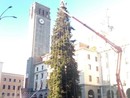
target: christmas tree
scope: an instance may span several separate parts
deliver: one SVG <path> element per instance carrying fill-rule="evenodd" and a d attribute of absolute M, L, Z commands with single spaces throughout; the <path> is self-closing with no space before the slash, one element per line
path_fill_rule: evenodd
<path fill-rule="evenodd" d="M 70 24 L 70 20 L 68 15 L 63 12 L 64 11 L 68 12 L 65 4 L 62 0 L 61 2 L 59 10 L 58 8 L 57 18 L 54 26 L 53 31 L 51 46 L 51 56 L 49 61 L 47 61 L 49 65 L 50 65 L 53 70 L 50 75 L 48 82 L 49 93 L 48 98 L 78 98 L 80 90 L 79 83 L 79 73 L 77 69 L 77 63 L 75 62 L 74 55 L 75 50 L 74 49 L 74 42 L 75 41 L 71 40 L 72 35 L 71 30 L 73 29 L 71 25 Z"/>

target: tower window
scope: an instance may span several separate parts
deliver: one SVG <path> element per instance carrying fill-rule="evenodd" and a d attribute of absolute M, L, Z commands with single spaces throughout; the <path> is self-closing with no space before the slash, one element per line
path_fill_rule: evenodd
<path fill-rule="evenodd" d="M 39 15 L 41 13 L 41 9 L 39 7 Z"/>
<path fill-rule="evenodd" d="M 42 10 L 42 14 L 44 17 L 44 10 Z"/>
<path fill-rule="evenodd" d="M 49 14 L 50 13 L 46 12 L 46 17 L 49 18 Z"/>

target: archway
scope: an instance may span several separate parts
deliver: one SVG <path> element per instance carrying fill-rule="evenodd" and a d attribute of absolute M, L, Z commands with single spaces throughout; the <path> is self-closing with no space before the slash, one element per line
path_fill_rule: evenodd
<path fill-rule="evenodd" d="M 128 88 L 126 92 L 127 96 L 127 98 L 130 98 L 130 88 Z"/>
<path fill-rule="evenodd" d="M 94 98 L 94 91 L 93 90 L 89 90 L 88 93 L 88 98 Z"/>
<path fill-rule="evenodd" d="M 111 94 L 109 89 L 107 92 L 107 98 L 114 98 L 114 93 L 111 89 Z"/>

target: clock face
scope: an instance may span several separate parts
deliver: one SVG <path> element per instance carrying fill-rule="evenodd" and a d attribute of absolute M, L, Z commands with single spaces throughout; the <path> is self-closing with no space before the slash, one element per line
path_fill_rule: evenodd
<path fill-rule="evenodd" d="M 44 24 L 44 20 L 41 18 L 40 17 L 39 22 L 40 24 Z"/>

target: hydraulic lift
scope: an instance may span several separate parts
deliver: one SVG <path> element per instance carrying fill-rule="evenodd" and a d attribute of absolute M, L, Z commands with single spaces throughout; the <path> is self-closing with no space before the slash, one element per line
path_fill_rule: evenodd
<path fill-rule="evenodd" d="M 111 46 L 113 49 L 117 54 L 117 58 L 116 73 L 116 79 L 119 95 L 120 93 L 120 98 L 126 98 L 126 96 L 124 92 L 123 86 L 120 78 L 120 74 L 121 64 L 122 52 L 122 48 L 119 46 L 118 46 L 112 42 L 104 36 L 99 33 L 84 23 L 75 17 L 70 15 L 70 14 L 62 9 L 60 9 L 60 10 L 70 17 L 71 18 L 72 18 L 87 28 L 98 36 Z"/>

